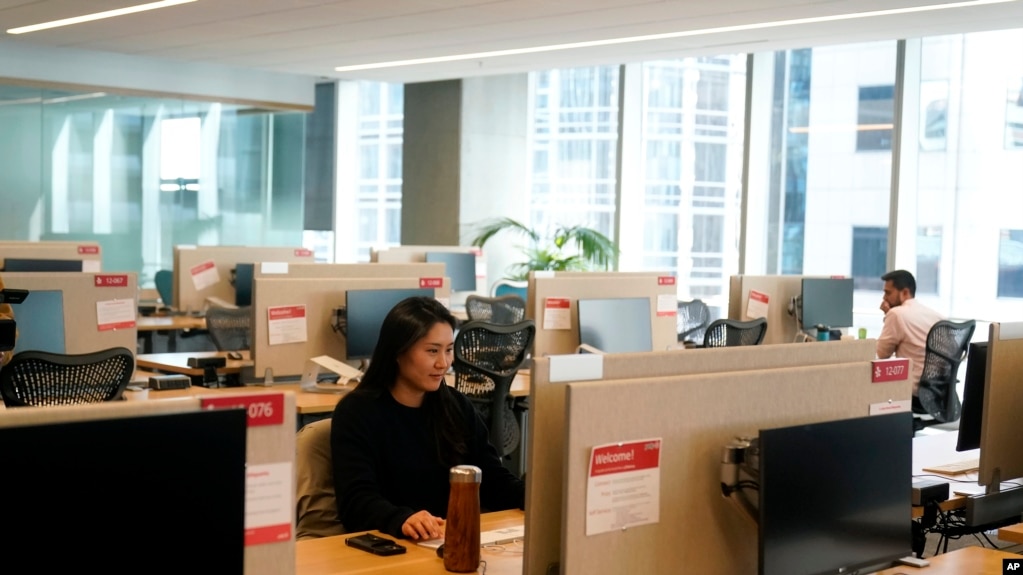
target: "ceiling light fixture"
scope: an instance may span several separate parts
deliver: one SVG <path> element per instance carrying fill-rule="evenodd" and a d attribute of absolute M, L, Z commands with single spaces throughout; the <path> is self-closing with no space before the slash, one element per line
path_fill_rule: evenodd
<path fill-rule="evenodd" d="M 173 6 L 198 1 L 196 0 L 163 0 L 155 2 L 106 11 L 37 24 L 9 29 L 5 31 L 10 34 L 21 34 L 103 19 Z"/>
<path fill-rule="evenodd" d="M 1014 2 L 1019 0 L 969 0 L 963 1 L 833 15 L 827 16 L 811 17 L 674 32 L 569 43 L 433 57 L 335 67 L 336 72 L 346 72 L 470 60 L 536 53 L 672 39 L 735 32 L 838 21 L 904 14 Z"/>

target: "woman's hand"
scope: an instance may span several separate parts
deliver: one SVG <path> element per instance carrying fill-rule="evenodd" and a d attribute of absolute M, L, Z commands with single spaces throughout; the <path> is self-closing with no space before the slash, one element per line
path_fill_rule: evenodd
<path fill-rule="evenodd" d="M 433 516 L 428 512 L 424 510 L 411 515 L 402 525 L 402 531 L 405 536 L 413 540 L 428 539 L 434 539 L 444 536 L 444 520 L 440 518 Z"/>

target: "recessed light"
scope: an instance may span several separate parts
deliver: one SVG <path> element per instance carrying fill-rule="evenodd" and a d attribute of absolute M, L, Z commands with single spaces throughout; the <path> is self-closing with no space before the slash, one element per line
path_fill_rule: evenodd
<path fill-rule="evenodd" d="M 103 19 L 173 6 L 198 1 L 196 0 L 164 0 L 160 1 L 117 9 L 79 16 L 5 30 L 10 34 L 21 34 Z"/>

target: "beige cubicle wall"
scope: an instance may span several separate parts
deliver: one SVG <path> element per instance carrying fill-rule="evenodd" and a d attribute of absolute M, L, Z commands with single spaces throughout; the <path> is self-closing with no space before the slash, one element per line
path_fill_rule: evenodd
<path fill-rule="evenodd" d="M 202 409 L 202 398 L 177 398 L 165 400 L 109 402 L 76 406 L 20 408 L 6 410 L 0 418 L 0 427 L 10 427 L 149 416 L 166 414 L 196 412 Z M 246 465 L 271 464 L 288 464 L 293 470 L 295 455 L 296 410 L 294 393 L 282 391 L 284 407 L 281 424 L 249 426 L 247 430 Z M 295 573 L 295 527 L 293 513 L 289 540 L 245 547 L 244 575 L 287 575 Z M 182 488 L 186 486 L 131 485 L 131 477 L 126 477 L 124 485 L 111 485 L 111 497 L 131 497 L 134 489 Z M 169 553 L 177 545 L 188 545 L 188 536 L 202 537 L 202 520 L 197 517 L 195 533 L 183 534 L 181 539 L 167 542 Z M 131 541 L 111 542 L 111 548 L 102 552 L 117 553 L 117 545 L 130 545 Z M 218 395 L 217 399 L 246 396 L 242 391 L 236 394 L 230 393 Z M 146 525 L 138 525 L 138 537 L 146 537 Z M 289 506 L 294 509 L 294 488 L 287 491 L 292 500 Z M 187 488 L 203 489 L 201 484 Z M 153 557 L 153 561 L 159 562 L 159 557 Z M 159 521 L 160 517 L 153 517 L 153 521 Z"/>
<path fill-rule="evenodd" d="M 779 275 L 763 276 L 738 275 L 730 277 L 728 319 L 747 320 L 755 318 L 747 314 L 750 292 L 754 290 L 768 296 L 767 327 L 763 343 L 772 344 L 791 343 L 797 341 L 797 334 L 801 331 L 795 316 L 789 313 L 788 308 L 791 300 L 802 293 L 802 278 L 807 277 L 826 277 L 819 276 Z"/>
<path fill-rule="evenodd" d="M 645 272 L 641 273 L 589 272 L 563 273 L 531 272 L 528 280 L 526 317 L 536 322 L 533 357 L 575 353 L 579 342 L 577 303 L 578 299 L 648 297 L 650 301 L 651 325 L 653 350 L 660 351 L 677 347 L 677 294 L 674 276 L 667 273 Z M 569 299 L 570 329 L 550 329 L 544 325 L 545 309 L 549 299 Z M 663 311 L 658 312 L 659 300 Z"/>
<path fill-rule="evenodd" d="M 4 267 L 6 258 L 42 259 L 47 260 L 81 260 L 83 264 L 82 272 L 102 272 L 102 255 L 100 245 L 94 242 L 55 242 L 1 241 L 0 246 L 0 270 Z"/>
<path fill-rule="evenodd" d="M 65 354 L 82 354 L 118 347 L 125 347 L 135 353 L 137 345 L 137 332 L 133 317 L 130 325 L 113 329 L 107 327 L 100 329 L 98 306 L 101 302 L 111 302 L 115 300 L 130 300 L 132 311 L 137 310 L 137 276 L 134 272 L 89 273 L 63 272 L 46 273 L 11 272 L 3 275 L 5 287 L 30 290 L 29 299 L 32 291 L 62 291 L 65 343 Z M 16 321 L 27 319 L 18 317 L 18 304 L 13 306 Z"/>
<path fill-rule="evenodd" d="M 427 252 L 470 253 L 476 255 L 476 286 L 475 293 L 488 293 L 487 261 L 482 249 L 474 246 L 437 246 L 415 245 L 402 245 L 378 250 L 373 248 L 370 253 L 371 262 L 383 264 L 412 263 L 426 263 Z M 460 299 L 464 301 L 464 296 Z"/>
<path fill-rule="evenodd" d="M 525 566 L 527 573 L 545 573 L 548 565 L 560 561 L 562 550 L 562 519 L 566 498 L 561 486 L 565 485 L 566 437 L 566 402 L 568 381 L 551 381 L 551 358 L 535 358 L 531 372 L 528 462 Z M 632 354 L 618 354 L 598 357 L 602 365 L 601 379 L 644 381 L 651 378 L 709 375 L 725 372 L 748 372 L 754 379 L 767 370 L 778 370 L 803 366 L 867 365 L 874 356 L 874 340 L 848 341 L 781 346 L 770 345 L 736 348 L 718 348 Z M 660 409 L 650 406 L 649 419 L 655 425 L 686 425 L 679 414 L 665 416 L 658 411 L 677 404 L 665 397 Z M 697 394 L 681 402 L 698 410 L 702 397 Z M 908 396 L 908 383 L 904 394 L 901 386 L 884 388 L 883 392 Z M 815 395 L 797 398 L 797 404 L 813 403 Z M 717 409 L 717 399 L 709 407 Z M 631 388 L 622 395 L 634 393 Z"/>
<path fill-rule="evenodd" d="M 235 300 L 235 289 L 230 283 L 230 272 L 239 263 L 281 262 L 294 263 L 302 262 L 311 263 L 316 260 L 312 251 L 301 247 L 200 246 L 180 246 L 174 246 L 173 263 L 174 268 L 173 291 L 173 307 L 179 310 L 199 311 L 206 307 L 207 298 L 217 298 L 233 305 Z M 215 278 L 212 274 L 209 270 L 215 270 Z"/>
<path fill-rule="evenodd" d="M 394 289 L 419 288 L 423 286 L 419 277 L 344 278 L 340 277 L 305 279 L 293 279 L 277 277 L 264 277 L 253 280 L 252 362 L 252 373 L 243 373 L 243 379 L 250 381 L 263 380 L 269 368 L 274 378 L 295 378 L 301 375 L 307 359 L 326 354 L 338 360 L 346 360 L 344 337 L 332 330 L 333 310 L 345 307 L 347 290 Z M 269 344 L 268 308 L 272 307 L 303 305 L 306 319 L 306 341 L 273 345 Z M 446 301 L 450 296 L 448 278 L 439 278 L 442 286 L 433 290 L 437 300 Z"/>
<path fill-rule="evenodd" d="M 1018 458 L 1020 441 L 1018 420 L 1023 410 L 1023 322 L 996 323 L 989 326 L 985 389 L 983 400 L 983 410 L 978 481 L 981 485 L 992 485 L 1002 481 L 1023 476 L 1023 459 Z"/>
<path fill-rule="evenodd" d="M 324 263 L 307 263 L 302 262 L 286 264 L 274 263 L 255 265 L 253 279 L 286 277 L 293 279 L 336 278 L 377 278 L 390 277 L 439 278 L 444 276 L 444 265 L 439 263 L 401 263 L 385 264 L 363 263 L 344 263 L 340 264 Z"/>

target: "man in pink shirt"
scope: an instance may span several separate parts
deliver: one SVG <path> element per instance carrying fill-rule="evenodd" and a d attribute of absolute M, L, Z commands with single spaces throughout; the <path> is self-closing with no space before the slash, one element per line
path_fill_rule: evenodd
<path fill-rule="evenodd" d="M 925 358 L 927 336 L 932 326 L 944 318 L 935 311 L 918 302 L 915 298 L 916 284 L 914 276 L 906 270 L 896 270 L 883 275 L 881 279 L 885 281 L 883 298 L 880 308 L 885 312 L 884 325 L 876 345 L 876 357 L 884 359 L 893 356 L 911 359 L 914 402 L 915 402 Z"/>

